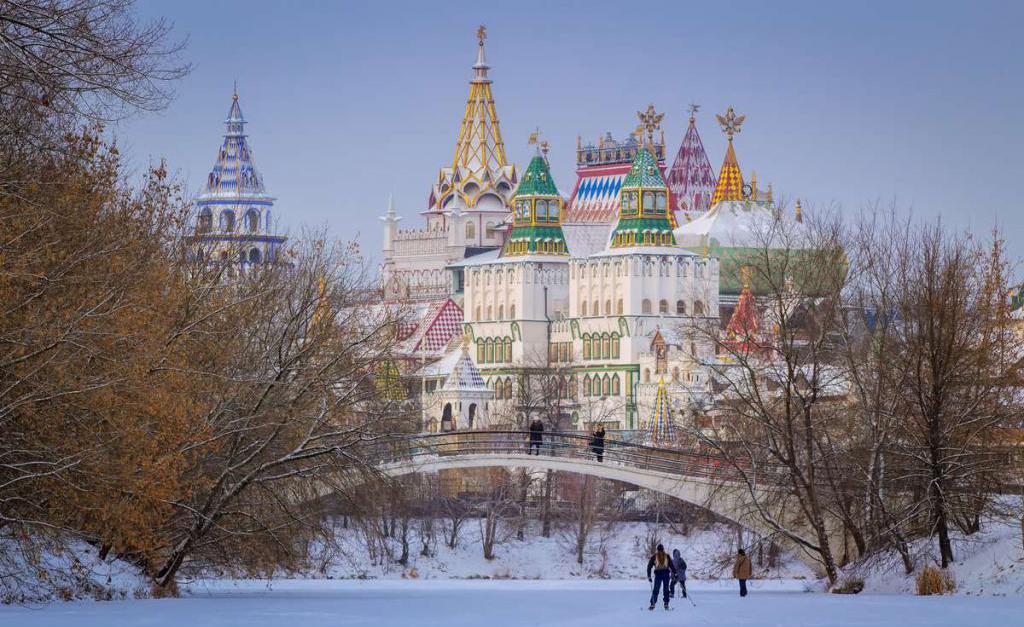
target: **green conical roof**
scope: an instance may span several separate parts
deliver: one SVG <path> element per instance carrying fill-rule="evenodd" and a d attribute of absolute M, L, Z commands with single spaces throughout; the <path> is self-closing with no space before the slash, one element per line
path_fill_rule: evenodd
<path fill-rule="evenodd" d="M 547 161 L 541 155 L 535 155 L 524 173 L 514 196 L 530 196 L 534 195 L 553 196 L 558 196 L 559 192 L 552 178 Z"/>
<path fill-rule="evenodd" d="M 662 176 L 656 160 L 646 147 L 642 147 L 637 153 L 632 163 L 631 169 L 623 181 L 622 187 L 626 188 L 649 187 L 667 187 L 667 186 Z"/>

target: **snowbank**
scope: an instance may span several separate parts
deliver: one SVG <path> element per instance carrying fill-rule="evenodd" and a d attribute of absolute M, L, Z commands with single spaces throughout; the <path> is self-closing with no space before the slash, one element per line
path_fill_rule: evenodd
<path fill-rule="evenodd" d="M 478 520 L 469 520 L 462 528 L 457 545 L 453 550 L 446 546 L 438 528 L 434 555 L 426 557 L 419 554 L 422 545 L 416 531 L 411 532 L 409 563 L 404 568 L 393 560 L 400 553 L 397 540 L 389 540 L 388 547 L 391 555 L 378 555 L 376 560 L 370 557 L 365 539 L 355 529 L 337 529 L 340 554 L 315 549 L 313 560 L 316 565 L 307 575 L 333 578 L 506 579 L 630 579 L 644 576 L 648 557 L 647 538 L 652 531 L 657 531 L 657 538 L 669 551 L 678 548 L 688 564 L 688 577 L 695 579 L 730 578 L 735 552 L 735 532 L 724 526 L 717 526 L 685 536 L 671 533 L 668 526 L 643 523 L 620 523 L 605 533 L 606 542 L 597 542 L 600 532 L 594 532 L 581 565 L 576 563 L 574 547 L 564 533 L 553 531 L 550 538 L 541 538 L 539 526 L 532 526 L 522 542 L 513 538 L 496 545 L 494 560 L 483 559 Z M 767 562 L 757 567 L 759 578 L 814 579 L 814 574 L 809 568 L 791 556 L 780 554 L 776 568 L 769 568 Z"/>

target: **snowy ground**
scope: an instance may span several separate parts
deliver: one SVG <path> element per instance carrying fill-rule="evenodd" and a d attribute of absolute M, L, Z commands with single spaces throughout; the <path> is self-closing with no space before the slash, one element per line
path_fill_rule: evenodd
<path fill-rule="evenodd" d="M 733 588 L 734 582 L 699 582 L 692 587 L 696 608 L 677 598 L 672 612 L 645 610 L 649 591 L 646 581 L 394 581 L 286 580 L 272 583 L 218 581 L 194 584 L 186 596 L 179 599 L 57 603 L 38 608 L 0 607 L 0 626 L 65 627 L 143 626 L 148 627 L 266 627 L 283 625 L 309 627 L 366 626 L 381 627 L 432 626 L 455 627 L 538 625 L 557 627 L 619 627 L 635 625 L 698 625 L 758 627 L 844 626 L 871 627 L 887 625 L 943 627 L 1017 624 L 1024 613 L 1024 598 L 998 597 L 920 597 L 900 595 L 836 595 L 800 592 L 803 582 L 755 582 L 750 596 L 741 600 Z"/>

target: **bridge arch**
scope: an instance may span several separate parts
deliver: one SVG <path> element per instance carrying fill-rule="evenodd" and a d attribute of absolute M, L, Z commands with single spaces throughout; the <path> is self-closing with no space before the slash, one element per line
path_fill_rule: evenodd
<path fill-rule="evenodd" d="M 745 506 L 737 491 L 747 488 L 736 482 L 730 487 L 719 466 L 701 468 L 693 465 L 695 458 L 706 464 L 713 459 L 687 452 L 634 445 L 609 440 L 602 463 L 592 455 L 588 436 L 579 434 L 545 434 L 545 446 L 541 455 L 528 455 L 525 444 L 527 434 L 518 432 L 457 432 L 421 436 L 409 453 L 379 464 L 376 469 L 384 476 L 393 477 L 444 470 L 483 468 L 524 468 L 532 470 L 551 470 L 576 473 L 635 485 L 706 509 L 777 543 L 820 575 L 825 574 L 821 562 L 795 542 L 779 534 Z M 493 433 L 503 435 L 501 443 L 485 438 Z M 688 463 L 694 472 L 682 472 L 681 468 Z"/>

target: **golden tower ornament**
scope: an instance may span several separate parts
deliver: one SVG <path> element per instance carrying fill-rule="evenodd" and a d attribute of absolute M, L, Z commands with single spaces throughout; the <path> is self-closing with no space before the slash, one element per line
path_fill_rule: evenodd
<path fill-rule="evenodd" d="M 660 129 L 660 124 L 665 114 L 656 112 L 653 104 L 649 104 L 648 108 L 644 112 L 638 111 L 637 116 L 641 124 L 638 128 L 639 131 L 641 126 L 646 133 L 647 141 L 647 145 L 653 148 L 654 144 L 653 138 L 655 130 Z"/>
<path fill-rule="evenodd" d="M 477 34 L 479 45 L 483 45 L 486 38 L 486 30 L 487 30 L 485 25 L 480 25 L 477 30 Z"/>
<path fill-rule="evenodd" d="M 734 112 L 733 107 L 729 106 L 724 116 L 716 113 L 716 118 L 723 131 L 728 137 L 729 142 L 732 142 L 733 135 L 740 132 L 741 128 L 746 116 L 744 115 L 737 116 Z"/>

